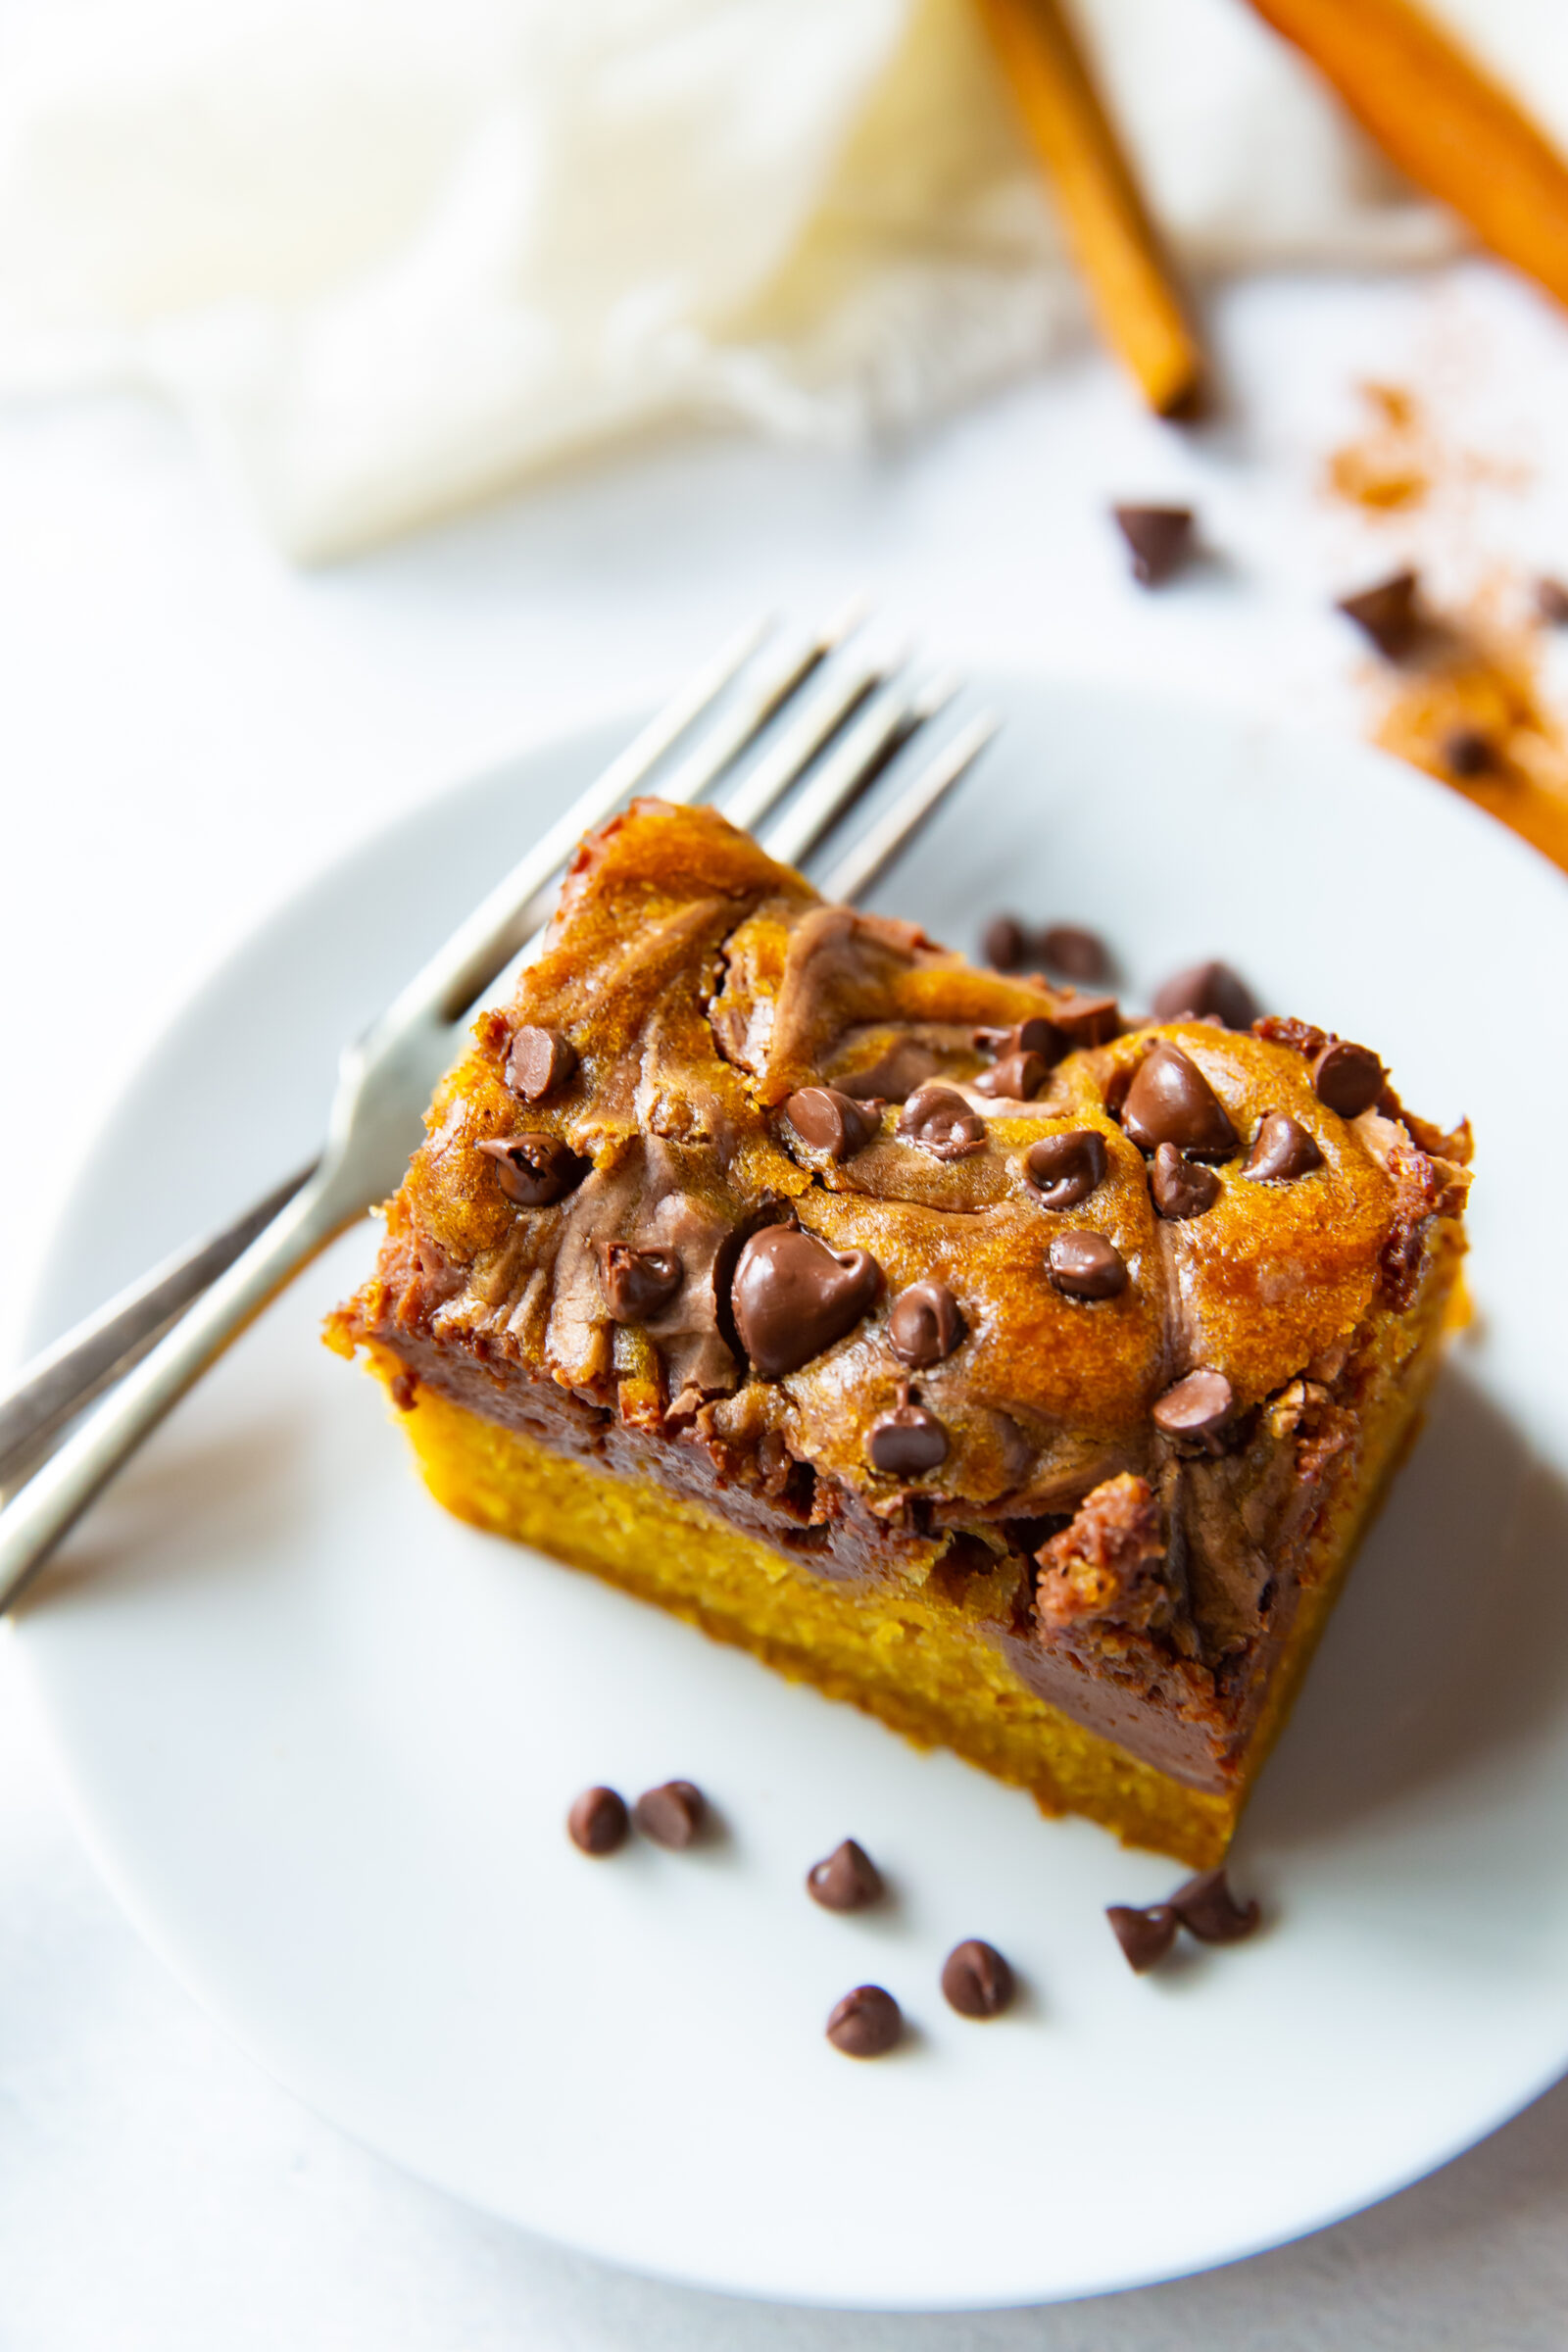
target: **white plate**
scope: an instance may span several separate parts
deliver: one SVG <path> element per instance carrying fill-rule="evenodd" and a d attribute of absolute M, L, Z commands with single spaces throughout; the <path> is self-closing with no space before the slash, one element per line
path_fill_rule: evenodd
<path fill-rule="evenodd" d="M 1009 723 L 994 756 L 895 879 L 892 903 L 963 945 L 999 902 L 1096 923 L 1123 949 L 1132 1001 L 1177 963 L 1223 951 L 1271 1002 L 1375 1043 L 1424 1114 L 1473 1114 L 1480 1140 L 1473 1272 L 1480 1312 L 1362 1561 L 1238 1845 L 1237 1878 L 1267 1901 L 1270 1933 L 1135 1981 L 1114 1948 L 1102 1906 L 1159 1896 L 1182 1873 L 897 1739 L 591 1581 L 457 1525 L 426 1498 L 373 1385 L 317 1345 L 318 1315 L 369 1259 L 368 1236 L 353 1236 L 246 1338 L 89 1522 L 19 1629 L 87 1838 L 132 1915 L 195 1993 L 303 2098 L 413 2171 L 534 2230 L 650 2273 L 770 2297 L 906 2309 L 1021 2303 L 1125 2286 L 1207 2266 L 1316 2227 L 1410 2180 L 1511 2115 L 1568 2065 L 1568 1437 L 1561 1369 L 1568 1268 L 1552 1238 L 1568 1156 L 1559 1016 L 1568 1000 L 1564 885 L 1542 860 L 1453 798 L 1373 754 L 1095 687 L 995 681 Z M 74 1195 L 34 1323 L 39 1339 L 302 1156 L 316 1137 L 338 1040 L 364 1019 L 623 731 L 547 749 L 417 814 L 331 873 L 233 959 L 136 1079 Z M 712 1792 L 728 1830 L 714 1849 L 585 1862 L 562 1835 L 571 1793 L 599 1778 L 632 1790 L 680 1774 Z M 998 1942 L 1028 1982 L 1017 2013 L 981 2027 L 947 2011 L 935 1980 L 949 1945 L 970 1934 Z M 906 2050 L 872 2067 L 846 2063 L 821 2036 L 832 2000 L 867 1978 L 891 1986 L 916 2029 Z M 847 1833 L 861 1838 L 897 1887 L 888 1912 L 837 1920 L 804 1898 L 803 1871 Z"/>

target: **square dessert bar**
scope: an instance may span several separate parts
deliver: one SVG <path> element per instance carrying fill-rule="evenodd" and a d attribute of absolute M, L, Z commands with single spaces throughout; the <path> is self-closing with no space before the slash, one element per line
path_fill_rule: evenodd
<path fill-rule="evenodd" d="M 363 1346 L 392 1393 L 432 1492 L 457 1514 L 597 1573 L 925 1743 L 944 1743 L 1004 1781 L 1200 1867 L 1221 1856 L 1435 1368 L 1461 1255 L 1469 1131 L 1445 1136 L 1401 1108 L 1374 1053 L 1292 1019 L 1237 1034 L 1205 1019 L 1123 1028 L 1114 1003 L 973 968 L 909 925 L 831 906 L 716 814 L 644 800 L 579 847 L 540 956 L 438 1090 L 370 1279 L 327 1327 L 341 1352 Z"/>

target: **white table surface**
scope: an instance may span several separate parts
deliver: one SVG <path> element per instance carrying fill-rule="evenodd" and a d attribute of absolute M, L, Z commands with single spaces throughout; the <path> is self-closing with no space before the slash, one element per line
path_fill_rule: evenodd
<path fill-rule="evenodd" d="M 325 574 L 289 573 L 223 503 L 172 419 L 131 400 L 0 417 L 0 1099 L 8 1105 L 0 1163 L 0 1355 L 15 1355 L 30 1277 L 68 1172 L 136 1059 L 230 944 L 328 858 L 444 781 L 582 718 L 652 698 L 742 617 L 772 603 L 810 616 L 861 585 L 944 660 L 1123 675 L 1351 730 L 1365 720 L 1367 666 L 1330 599 L 1413 557 L 1455 595 L 1508 564 L 1568 572 L 1568 324 L 1524 289 L 1477 264 L 1407 282 L 1297 279 L 1233 289 L 1213 307 L 1230 406 L 1196 436 L 1152 424 L 1092 353 L 898 451 L 838 458 L 684 440 L 582 469 L 431 536 Z M 1568 2293 L 1568 2085 L 1432 2180 L 1322 2235 L 1221 2273 L 1091 2305 L 959 2319 L 852 2317 L 744 2305 L 638 2280 L 524 2238 L 401 2177 L 304 2110 L 238 2052 L 144 1951 L 90 1872 L 54 1791 L 44 1740 L 0 1636 L 0 2352 L 248 2352 L 252 2346 L 353 2352 L 1221 2352 L 1241 2346 L 1560 2351 Z M 1358 423 L 1353 385 L 1370 376 L 1429 389 L 1443 439 L 1520 469 L 1516 480 L 1449 485 L 1423 514 L 1375 523 L 1323 496 L 1324 456 Z M 1103 514 L 1110 498 L 1192 497 L 1218 560 L 1156 597 L 1133 589 Z M 1547 679 L 1568 704 L 1568 636 L 1558 636 Z"/>

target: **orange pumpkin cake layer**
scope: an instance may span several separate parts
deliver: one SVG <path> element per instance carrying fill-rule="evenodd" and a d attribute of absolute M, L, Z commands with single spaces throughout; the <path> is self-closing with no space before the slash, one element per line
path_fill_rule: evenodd
<path fill-rule="evenodd" d="M 1198 1019 L 1123 1029 L 1113 1004 L 973 968 L 911 926 L 829 906 L 716 814 L 644 801 L 581 845 L 546 941 L 508 1012 L 481 1015 L 472 1052 L 441 1084 L 370 1279 L 328 1326 L 343 1352 L 363 1344 L 398 1402 L 431 1490 L 456 1513 L 598 1573 L 926 1743 L 944 1743 L 1039 1799 L 1202 1866 L 1220 1856 L 1434 1368 L 1461 1253 L 1468 1134 L 1442 1135 L 1401 1108 L 1375 1054 L 1293 1020 L 1237 1033 Z"/>

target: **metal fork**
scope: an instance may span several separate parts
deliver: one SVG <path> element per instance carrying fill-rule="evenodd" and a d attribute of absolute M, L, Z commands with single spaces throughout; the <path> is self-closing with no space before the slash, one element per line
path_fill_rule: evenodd
<path fill-rule="evenodd" d="M 14 1490 L 0 1514 L 0 1616 L 8 1610 L 68 1530 L 221 1350 L 320 1250 L 401 1183 L 434 1083 L 459 1055 L 473 1009 L 537 944 L 559 875 L 580 837 L 655 777 L 661 798 L 689 804 L 729 783 L 720 805 L 733 821 L 755 831 L 790 802 L 759 837 L 770 855 L 800 865 L 823 847 L 885 768 L 948 705 L 954 683 L 913 677 L 902 660 L 840 654 L 861 617 L 855 612 L 803 641 L 771 649 L 768 627 L 751 628 L 725 646 L 580 796 L 343 1054 L 321 1157 L 218 1235 L 164 1265 L 32 1361 L 0 1398 L 0 1487 Z M 967 721 L 893 795 L 886 810 L 821 879 L 825 897 L 850 901 L 864 894 L 946 798 L 996 730 L 985 712 Z M 712 720 L 684 753 L 680 748 L 710 714 Z"/>

